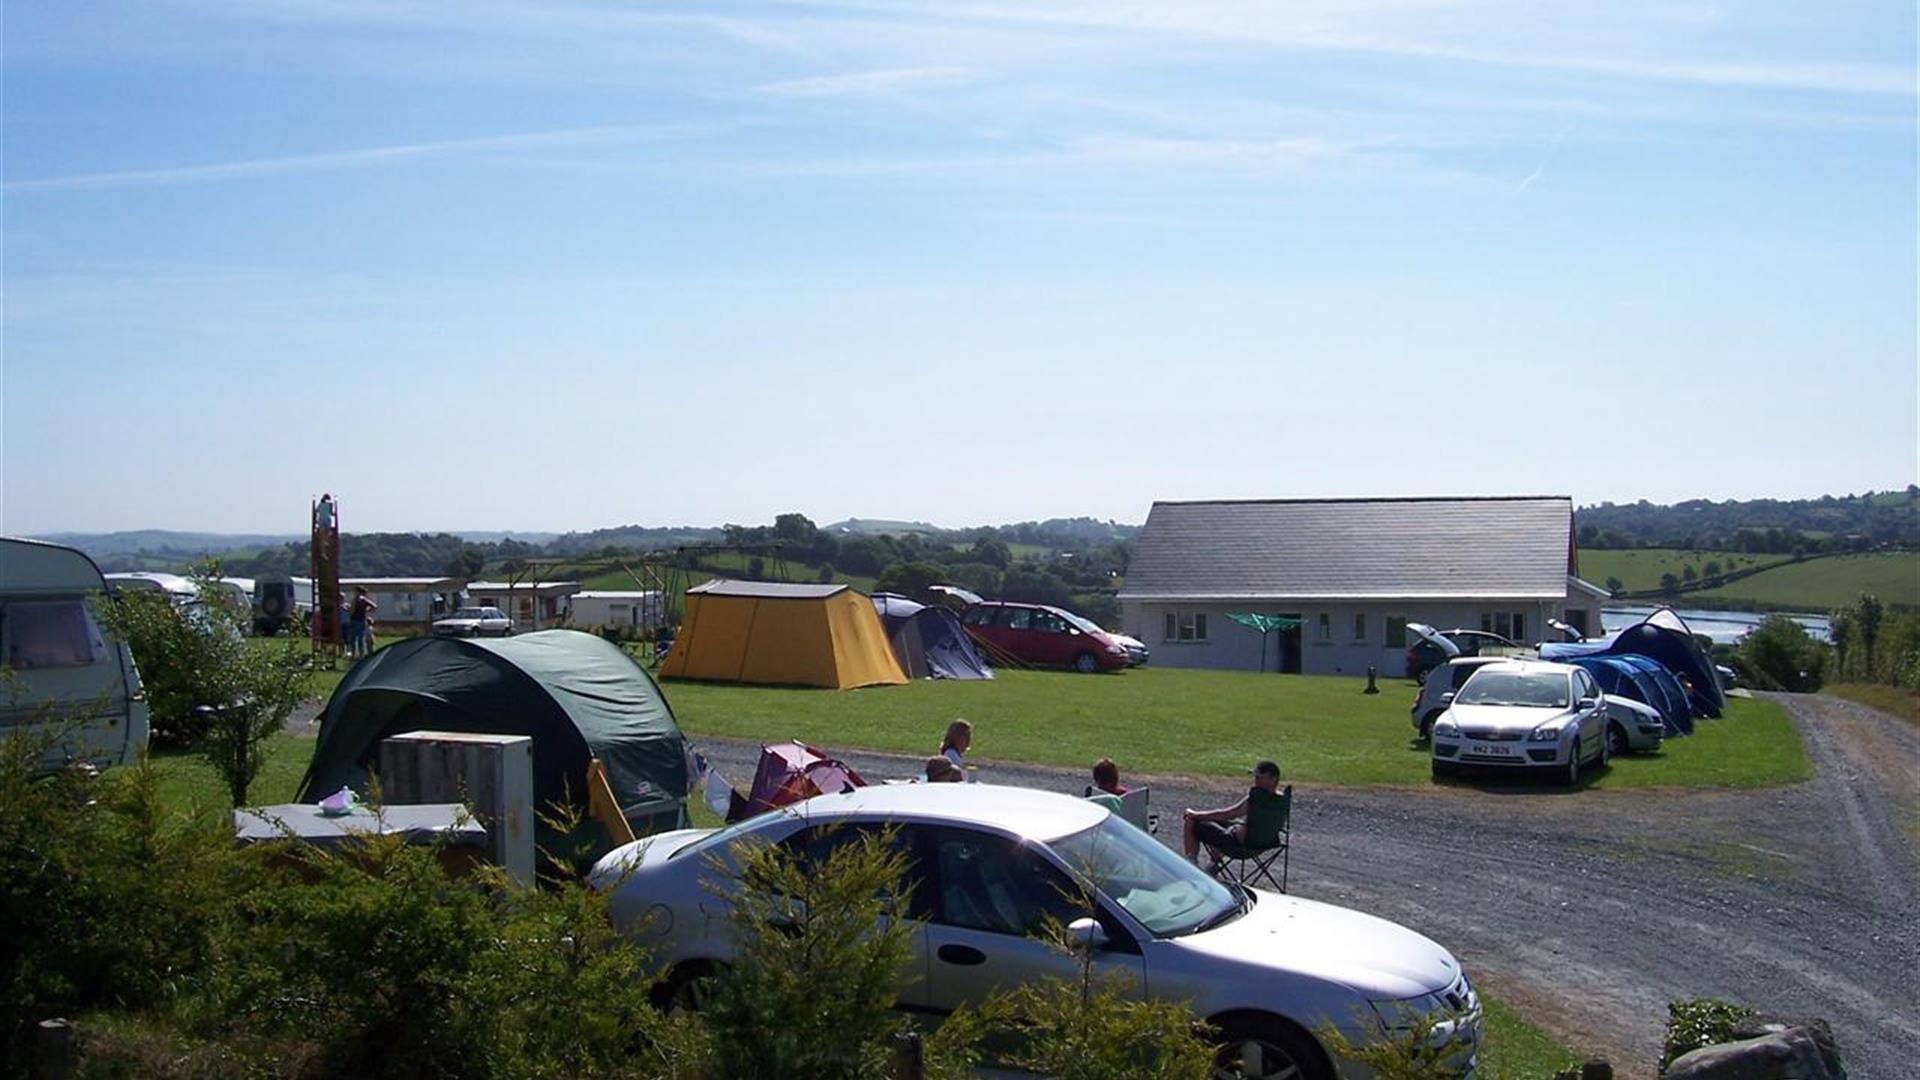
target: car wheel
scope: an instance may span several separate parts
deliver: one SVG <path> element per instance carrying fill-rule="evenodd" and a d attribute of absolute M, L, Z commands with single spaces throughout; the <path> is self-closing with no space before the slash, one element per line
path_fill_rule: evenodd
<path fill-rule="evenodd" d="M 1607 729 L 1603 752 L 1603 763 L 1613 757 L 1625 755 L 1629 750 L 1626 731 L 1619 723 L 1609 723 Z"/>
<path fill-rule="evenodd" d="M 1073 664 L 1075 670 L 1084 674 L 1093 674 L 1099 670 L 1099 662 L 1092 652 L 1082 652 L 1075 657 Z"/>
<path fill-rule="evenodd" d="M 1442 762 L 1436 759 L 1431 762 L 1431 772 L 1433 779 L 1437 780 L 1454 776 L 1456 772 L 1456 766 L 1450 763 Z"/>
<path fill-rule="evenodd" d="M 667 978 L 655 986 L 651 995 L 654 1006 L 667 1016 L 682 1016 L 701 1012 L 706 1006 L 714 970 L 712 965 L 704 961 L 692 961 L 678 965 Z"/>
<path fill-rule="evenodd" d="M 1269 1078 L 1273 1080 L 1332 1080 L 1323 1056 L 1309 1037 L 1281 1021 L 1270 1019 L 1233 1020 L 1221 1026 L 1222 1040 L 1215 1054 L 1212 1076 L 1218 1080 Z"/>
<path fill-rule="evenodd" d="M 1424 741 L 1431 738 L 1432 728 L 1442 710 L 1432 710 L 1423 718 L 1419 728 L 1419 738 Z"/>
<path fill-rule="evenodd" d="M 1563 784 L 1570 788 L 1577 787 L 1581 773 L 1580 750 L 1577 735 L 1575 742 L 1569 751 L 1569 759 L 1562 777 Z"/>

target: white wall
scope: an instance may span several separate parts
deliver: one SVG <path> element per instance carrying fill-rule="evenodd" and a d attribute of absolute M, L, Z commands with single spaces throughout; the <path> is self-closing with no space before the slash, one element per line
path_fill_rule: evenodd
<path fill-rule="evenodd" d="M 1227 612 L 1298 615 L 1304 620 L 1300 632 L 1302 673 L 1364 675 L 1371 664 L 1382 677 L 1399 677 L 1405 673 L 1405 644 L 1387 645 L 1387 617 L 1395 616 L 1445 629 L 1456 627 L 1481 628 L 1483 613 L 1523 613 L 1526 625 L 1523 645 L 1561 637 L 1547 628 L 1546 617 L 1558 617 L 1564 604 L 1538 601 L 1400 602 L 1339 603 L 1283 600 L 1219 604 L 1171 604 L 1159 602 L 1123 601 L 1122 630 L 1149 645 L 1153 665 L 1254 671 L 1261 670 L 1262 634 L 1227 618 Z M 1165 616 L 1171 611 L 1182 622 L 1193 613 L 1205 612 L 1208 632 L 1206 641 L 1169 640 L 1164 632 Z M 1281 634 L 1269 634 L 1264 642 L 1266 671 L 1277 670 Z M 1332 634 L 1325 640 L 1320 639 L 1320 615 L 1327 615 Z M 1355 637 L 1355 615 L 1365 616 L 1364 637 Z M 1591 617 L 1597 625 L 1597 604 Z"/>
<path fill-rule="evenodd" d="M 610 597 L 598 597 L 581 594 L 572 597 L 572 624 L 578 628 L 618 626 L 644 629 L 659 625 L 662 617 L 662 600 L 657 596 L 647 601 L 634 596 Z"/>

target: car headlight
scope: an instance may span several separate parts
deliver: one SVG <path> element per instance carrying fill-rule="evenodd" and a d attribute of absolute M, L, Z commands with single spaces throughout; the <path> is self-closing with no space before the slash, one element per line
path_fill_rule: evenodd
<path fill-rule="evenodd" d="M 1456 724 L 1444 716 L 1436 721 L 1432 728 L 1432 733 L 1436 735 L 1449 736 L 1456 736 L 1459 730 Z"/>
<path fill-rule="evenodd" d="M 1567 731 L 1571 730 L 1571 725 L 1566 726 L 1556 725 L 1546 725 L 1533 730 L 1529 736 L 1529 741 L 1536 742 L 1554 742 L 1559 740 Z"/>

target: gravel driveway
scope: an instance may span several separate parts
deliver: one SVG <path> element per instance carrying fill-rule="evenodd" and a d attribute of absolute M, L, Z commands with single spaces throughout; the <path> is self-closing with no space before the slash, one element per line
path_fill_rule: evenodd
<path fill-rule="evenodd" d="M 1608 1055 L 1625 1076 L 1652 1076 L 1669 999 L 1722 996 L 1771 1011 L 1827 1017 L 1856 1079 L 1914 1076 L 1920 1053 L 1920 730 L 1840 698 L 1777 696 L 1800 730 L 1817 773 L 1807 784 L 1754 792 L 1653 793 L 1586 791 L 1575 795 L 1507 785 L 1437 789 L 1297 789 L 1291 884 L 1297 895 L 1353 906 L 1417 927 L 1454 951 L 1481 983 L 1568 1041 Z M 1125 775 L 1126 783 L 1151 783 L 1163 839 L 1177 847 L 1181 807 L 1223 805 L 1238 797 L 1240 786 L 1214 778 Z M 991 729 L 976 738 L 981 779 L 1080 794 L 1086 779 L 1076 770 L 993 764 Z M 743 788 L 751 782 L 757 745 L 710 738 L 697 743 L 724 775 Z M 871 778 L 917 774 L 919 758 L 846 751 L 846 760 Z"/>

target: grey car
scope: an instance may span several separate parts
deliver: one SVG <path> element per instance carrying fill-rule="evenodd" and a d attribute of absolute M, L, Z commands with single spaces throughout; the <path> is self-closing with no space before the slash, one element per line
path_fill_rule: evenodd
<path fill-rule="evenodd" d="M 900 987 L 901 1006 L 938 1015 L 980 1001 L 995 991 L 1045 977 L 1076 978 L 1082 962 L 1034 936 L 1049 917 L 1066 926 L 1089 950 L 1097 974 L 1120 977 L 1136 994 L 1187 1002 L 1222 1033 L 1215 1075 L 1330 1080 L 1372 1075 L 1329 1054 L 1313 1033 L 1329 1023 L 1357 1045 L 1377 1043 L 1427 1017 L 1436 1021 L 1434 1040 L 1461 1076 L 1475 1067 L 1481 1026 L 1479 999 L 1452 954 L 1415 931 L 1361 912 L 1290 896 L 1222 884 L 1097 803 L 1064 795 L 995 785 L 905 784 L 819 796 L 718 830 L 683 830 L 647 838 L 615 850 L 596 865 L 589 882 L 609 895 L 609 915 L 668 972 L 665 998 L 695 1005 L 699 978 L 733 957 L 726 897 L 736 886 L 727 871 L 740 844 L 778 844 L 810 862 L 847 838 L 883 829 L 916 869 L 905 912 L 913 921 L 915 954 Z M 1091 907 L 1068 902 L 1090 886 Z"/>

